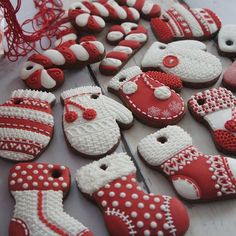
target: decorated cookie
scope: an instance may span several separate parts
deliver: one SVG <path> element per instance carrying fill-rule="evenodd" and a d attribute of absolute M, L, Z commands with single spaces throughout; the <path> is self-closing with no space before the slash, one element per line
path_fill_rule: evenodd
<path fill-rule="evenodd" d="M 184 40 L 168 44 L 164 44 L 159 42 L 154 42 L 151 46 L 147 51 L 142 60 L 141 65 L 143 70 L 157 70 L 180 77 L 182 79 L 184 86 L 193 88 L 197 88 L 208 87 L 214 84 L 220 76 L 222 72 L 222 66 L 220 60 L 215 56 L 205 51 L 206 47 L 203 43 L 195 41 L 189 41 Z"/>
<path fill-rule="evenodd" d="M 53 90 L 62 85 L 64 81 L 64 72 L 60 69 L 67 69 L 72 67 L 77 68 L 81 68 L 90 64 L 95 63 L 99 61 L 104 57 L 105 51 L 103 44 L 101 42 L 97 41 L 95 37 L 91 36 L 86 36 L 80 39 L 80 44 L 77 44 L 75 40 L 70 40 L 63 43 L 54 49 L 49 49 L 45 51 L 41 54 L 35 54 L 31 56 L 28 60 L 23 66 L 21 73 L 21 77 L 29 88 L 33 89 L 42 90 Z"/>
<path fill-rule="evenodd" d="M 114 77 L 113 77 L 109 83 L 108 88 L 109 91 L 119 96 L 119 97 L 124 103 L 140 121 L 148 125 L 156 127 L 161 127 L 165 126 L 169 124 L 175 124 L 181 120 L 185 113 L 185 108 L 183 99 L 173 90 L 158 81 L 158 77 L 166 78 L 165 74 L 158 72 L 155 75 L 155 77 L 150 74 L 142 72 L 139 67 L 135 66 L 124 70 L 120 72 Z"/>
<path fill-rule="evenodd" d="M 124 236 L 133 235 L 141 236 L 145 235 L 172 236 L 182 236 L 187 230 L 189 226 L 189 220 L 187 212 L 185 208 L 181 202 L 175 198 L 163 195 L 146 194 L 137 183 L 136 176 L 136 169 L 129 156 L 124 153 L 116 153 L 81 168 L 77 171 L 76 178 L 79 189 L 83 193 L 98 205 L 102 212 L 110 236 L 116 236 L 120 235 Z"/>
<path fill-rule="evenodd" d="M 228 25 L 223 25 L 219 32 L 218 37 L 218 49 L 219 53 L 221 56 L 232 57 L 236 57 L 236 24 L 232 24 Z"/>
<path fill-rule="evenodd" d="M 225 87 L 230 90 L 234 92 L 236 92 L 236 62 L 235 62 L 225 71 L 222 82 Z"/>
<path fill-rule="evenodd" d="M 54 121 L 51 108 L 56 98 L 52 93 L 42 92 L 31 90 L 16 90 L 12 92 L 10 99 L 0 106 L 0 157 L 13 161 L 26 161 L 31 160 L 39 156 L 45 149 L 49 143 L 53 135 Z"/>
<path fill-rule="evenodd" d="M 161 13 L 161 9 L 159 5 L 156 3 L 151 2 L 153 1 L 147 0 L 115 0 L 121 5 L 125 5 L 131 7 L 132 7 L 138 10 L 141 15 L 142 18 L 149 20 L 154 17 L 159 17 Z"/>
<path fill-rule="evenodd" d="M 133 118 L 132 114 L 129 110 L 119 103 L 103 95 L 100 88 L 95 86 L 88 86 L 86 87 L 81 87 L 65 91 L 61 94 L 61 98 L 64 103 L 63 125 L 66 138 L 70 146 L 80 154 L 80 155 L 91 158 L 99 158 L 114 151 L 119 144 L 120 136 L 120 130 L 119 126 L 122 128 L 127 129 L 131 127 L 133 123 Z"/>
<path fill-rule="evenodd" d="M 140 25 L 134 23 L 126 22 L 119 25 L 112 26 L 107 35 L 107 41 L 112 44 L 119 44 L 111 50 L 113 51 L 108 52 L 105 57 L 101 62 L 99 68 L 101 73 L 105 75 L 113 75 L 117 73 L 128 61 L 148 40 L 148 34 L 147 29 Z"/>
<path fill-rule="evenodd" d="M 192 139 L 188 133 L 187 133 L 181 128 L 177 126 L 169 126 L 149 135 L 141 140 L 138 145 L 138 152 L 147 165 L 159 171 L 169 179 L 178 194 L 184 199 L 192 201 L 210 201 L 236 197 L 236 169 L 235 171 L 236 160 L 232 158 L 216 155 L 205 155 L 198 151 L 196 147 L 193 146 Z"/>
<path fill-rule="evenodd" d="M 232 93 L 228 90 L 221 87 L 217 89 L 216 88 L 197 93 L 190 98 L 188 102 L 188 107 L 190 112 L 195 119 L 205 125 L 210 131 L 213 139 L 218 150 L 225 153 L 236 155 L 236 138 L 235 134 L 236 130 L 236 107 L 235 109 L 236 100 Z"/>
<path fill-rule="evenodd" d="M 16 165 L 11 168 L 9 176 L 9 189 L 15 200 L 15 210 L 9 226 L 9 236 L 50 236 L 54 235 L 75 236 L 93 236 L 92 232 L 78 221 L 64 212 L 63 205 L 63 198 L 68 194 L 70 187 L 70 173 L 68 168 L 64 166 L 41 163 L 22 163 Z"/>
<path fill-rule="evenodd" d="M 190 39 L 205 40 L 213 38 L 218 32 L 221 27 L 221 21 L 215 13 L 208 9 L 198 8 L 192 9 L 178 3 L 176 3 L 171 6 L 171 8 L 164 13 L 161 18 L 153 18 L 151 21 L 151 26 L 154 33 L 158 40 L 164 43 L 168 43 L 175 40 L 184 39 Z"/>

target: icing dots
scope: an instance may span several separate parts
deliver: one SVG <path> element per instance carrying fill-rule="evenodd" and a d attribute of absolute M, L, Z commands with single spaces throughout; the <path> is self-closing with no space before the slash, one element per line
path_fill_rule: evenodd
<path fill-rule="evenodd" d="M 154 93 L 154 94 L 156 98 L 161 100 L 165 100 L 169 98 L 170 98 L 171 94 L 171 91 L 169 87 L 165 86 L 161 86 L 157 88 L 155 88 Z"/>

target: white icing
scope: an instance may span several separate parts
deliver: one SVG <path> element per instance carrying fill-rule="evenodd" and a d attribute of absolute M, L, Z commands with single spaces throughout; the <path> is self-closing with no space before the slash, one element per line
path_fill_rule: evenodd
<path fill-rule="evenodd" d="M 89 59 L 89 54 L 86 49 L 82 46 L 78 44 L 72 44 L 74 45 L 70 46 L 70 50 L 73 51 L 74 54 L 78 60 L 83 61 L 88 61 Z"/>
<path fill-rule="evenodd" d="M 236 53 L 236 25 L 231 24 L 229 25 L 223 25 L 219 32 L 218 37 L 218 44 L 220 51 L 225 52 L 232 53 Z M 231 41 L 232 43 L 232 45 L 227 45 L 226 41 Z"/>
<path fill-rule="evenodd" d="M 122 65 L 122 63 L 119 59 L 111 58 L 104 58 L 101 63 L 101 65 L 110 66 L 118 67 Z"/>
<path fill-rule="evenodd" d="M 134 34 L 130 34 L 125 37 L 125 40 L 132 40 L 140 42 L 142 42 L 142 43 L 147 41 L 147 35 L 142 33 L 132 33 Z"/>
<path fill-rule="evenodd" d="M 18 161 L 25 161 L 32 160 L 36 157 L 33 155 L 28 154 L 24 153 L 21 153 L 12 151 L 4 150 L 0 150 L 0 156 L 3 158 L 5 158 L 9 160 Z"/>
<path fill-rule="evenodd" d="M 77 40 L 77 38 L 78 38 L 76 34 L 72 33 L 65 35 L 58 39 L 54 42 L 54 46 L 56 47 L 65 42 L 71 40 Z"/>
<path fill-rule="evenodd" d="M 205 44 L 202 42 L 195 40 L 178 40 L 180 41 L 175 41 L 168 44 L 170 45 L 177 46 L 181 46 L 186 48 L 190 48 L 190 49 L 192 48 L 199 49 L 204 51 L 208 51 L 207 50 L 206 44 Z"/>
<path fill-rule="evenodd" d="M 83 3 L 78 1 L 79 2 L 74 3 L 70 5 L 69 9 L 81 9 L 89 13 L 90 13 L 90 11 Z"/>
<path fill-rule="evenodd" d="M 114 47 L 112 51 L 116 52 L 114 51 L 126 53 L 129 55 L 132 54 L 133 50 L 129 47 L 123 46 L 117 46 L 115 47 Z"/>
<path fill-rule="evenodd" d="M 129 9 L 131 12 L 135 21 L 138 21 L 140 19 L 140 15 L 138 11 L 136 9 L 132 8 L 129 7 Z"/>
<path fill-rule="evenodd" d="M 236 178 L 236 160 L 232 158 L 227 157 L 226 160 L 230 170 L 234 178 Z"/>
<path fill-rule="evenodd" d="M 23 66 L 22 71 L 21 69 L 20 76 L 22 80 L 24 80 L 28 79 L 28 77 L 32 75 L 35 71 L 40 70 L 44 69 L 42 68 L 44 67 L 39 64 L 29 61 L 28 61 L 24 63 Z M 31 69 L 26 69 L 29 68 Z"/>
<path fill-rule="evenodd" d="M 143 2 L 145 3 L 144 4 L 141 11 L 145 14 L 149 14 L 151 11 L 153 7 L 153 3 L 147 0 Z"/>
<path fill-rule="evenodd" d="M 98 41 L 87 41 L 90 43 L 95 45 L 100 54 L 103 54 L 105 51 L 104 45 L 100 42 Z M 83 43 L 80 44 L 83 45 Z"/>
<path fill-rule="evenodd" d="M 138 88 L 137 84 L 134 82 L 130 81 L 126 83 L 125 83 L 122 88 L 122 91 L 126 94 L 132 94 L 136 92 Z"/>
<path fill-rule="evenodd" d="M 90 16 L 90 14 L 86 13 L 81 13 L 83 14 L 79 14 L 76 18 L 75 21 L 78 26 L 83 27 L 87 25 L 88 24 L 88 20 Z"/>
<path fill-rule="evenodd" d="M 137 0 L 127 0 L 126 3 L 129 7 L 133 7 L 135 5 L 136 1 Z"/>
<path fill-rule="evenodd" d="M 41 83 L 44 88 L 49 89 L 54 88 L 56 85 L 56 81 L 48 74 L 46 70 L 42 70 L 41 73 Z"/>
<path fill-rule="evenodd" d="M 125 176 L 136 172 L 136 169 L 130 157 L 124 153 L 115 153 L 97 161 L 95 161 L 79 169 L 76 174 L 76 179 L 78 186 L 82 192 L 91 195 L 96 191 L 101 188 L 108 184 L 114 180 L 123 176 Z M 104 170 L 99 167 L 103 165 L 106 165 L 108 169 Z"/>
<path fill-rule="evenodd" d="M 93 4 L 97 9 L 100 13 L 102 15 L 100 16 L 107 17 L 109 16 L 109 12 L 102 4 L 95 2 L 93 2 Z"/>
<path fill-rule="evenodd" d="M 49 49 L 45 51 L 44 51 L 42 55 L 44 55 L 44 56 L 49 58 L 55 66 L 56 65 L 64 65 L 66 61 L 64 57 L 59 51 L 53 49 Z"/>
<path fill-rule="evenodd" d="M 155 97 L 158 99 L 162 100 L 166 100 L 171 97 L 171 91 L 169 87 L 165 86 L 161 86 L 157 88 L 155 88 L 154 93 Z"/>
<path fill-rule="evenodd" d="M 127 34 L 132 30 L 138 27 L 138 25 L 134 23 L 130 22 L 125 22 L 121 24 L 121 25 L 125 32 L 125 34 Z"/>
<path fill-rule="evenodd" d="M 107 34 L 107 39 L 110 41 L 116 41 L 121 40 L 124 36 L 124 34 L 122 32 L 118 31 L 112 31 Z"/>
<path fill-rule="evenodd" d="M 114 1 L 109 1 L 108 4 L 114 8 L 119 18 L 124 20 L 125 19 L 127 18 L 127 14 L 125 10 Z"/>
<path fill-rule="evenodd" d="M 98 23 L 101 28 L 104 28 L 105 26 L 105 22 L 101 17 L 97 16 L 93 16 L 94 20 Z"/>

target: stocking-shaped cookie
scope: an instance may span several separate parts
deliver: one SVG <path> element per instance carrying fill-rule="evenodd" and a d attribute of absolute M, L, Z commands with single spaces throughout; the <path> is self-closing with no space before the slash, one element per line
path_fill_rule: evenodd
<path fill-rule="evenodd" d="M 158 42 L 153 43 L 146 53 L 141 63 L 143 70 L 158 70 L 163 71 L 169 74 L 176 75 L 180 77 L 186 87 L 197 88 L 208 87 L 215 83 L 221 74 L 222 72 L 222 66 L 220 60 L 215 56 L 205 51 L 206 47 L 200 42 L 192 40 L 188 42 L 188 40 L 184 40 L 168 44 L 165 44 Z"/>
<path fill-rule="evenodd" d="M 221 27 L 221 21 L 215 13 L 208 9 L 198 8 L 192 9 L 178 3 L 176 3 L 171 6 L 171 8 L 164 13 L 161 18 L 153 18 L 151 21 L 152 30 L 160 42 L 168 43 L 174 40 L 185 39 L 189 39 L 206 40 L 214 37 L 217 33 Z"/>
<path fill-rule="evenodd" d="M 188 102 L 188 107 L 190 112 L 195 119 L 206 126 L 210 131 L 213 139 L 218 150 L 225 153 L 236 155 L 236 134 L 235 136 L 236 128 L 236 100 L 232 93 L 228 90 L 221 87 L 217 89 L 215 88 L 197 93 L 190 98 Z"/>
<path fill-rule="evenodd" d="M 124 153 L 110 155 L 81 168 L 77 172 L 76 178 L 80 191 L 83 193 L 98 205 L 102 212 L 108 231 L 111 236 L 144 236 L 150 236 L 154 235 L 161 236 L 181 236 L 187 231 L 189 224 L 188 214 L 185 208 L 181 202 L 175 198 L 163 195 L 148 194 L 143 191 L 136 181 L 136 169 L 129 156 Z"/>
<path fill-rule="evenodd" d="M 138 145 L 138 151 L 143 160 L 151 167 L 156 169 L 168 177 L 176 191 L 182 198 L 192 201 L 210 201 L 236 197 L 236 160 L 232 158 L 216 155 L 206 155 L 199 152 L 192 144 L 192 139 L 188 133 L 187 133 L 181 128 L 177 126 L 168 126 L 142 139 Z"/>
<path fill-rule="evenodd" d="M 156 127 L 161 127 L 165 126 L 169 124 L 175 124 L 182 119 L 185 113 L 185 108 L 183 99 L 177 93 L 158 81 L 158 77 L 166 77 L 166 75 L 162 73 L 158 72 L 154 75 L 154 72 L 151 77 L 150 74 L 142 72 L 139 67 L 135 66 L 124 70 L 119 73 L 109 81 L 108 90 L 113 93 L 117 94 L 124 103 L 133 113 L 140 121 L 148 125 Z"/>
<path fill-rule="evenodd" d="M 16 90 L 12 92 L 10 99 L 0 106 L 0 156 L 3 158 L 14 161 L 25 161 L 34 159 L 43 152 L 49 143 L 53 135 L 54 121 L 51 108 L 56 98 L 52 93 L 42 92 L 31 90 Z"/>
<path fill-rule="evenodd" d="M 90 231 L 78 221 L 63 211 L 63 198 L 68 194 L 70 187 L 70 173 L 68 168 L 64 166 L 41 163 L 20 163 L 11 168 L 9 178 L 9 189 L 15 200 L 14 212 L 9 227 L 9 236 L 93 236 L 92 232 Z"/>
<path fill-rule="evenodd" d="M 64 103 L 63 125 L 66 138 L 70 146 L 74 149 L 81 155 L 92 158 L 99 158 L 109 153 L 113 152 L 119 143 L 120 137 L 120 130 L 119 126 L 126 129 L 130 128 L 133 122 L 133 117 L 131 112 L 121 104 L 103 95 L 100 88 L 95 86 L 88 86 L 86 87 L 81 87 L 64 91 L 61 96 Z"/>
<path fill-rule="evenodd" d="M 228 89 L 234 92 L 236 92 L 236 62 L 233 63 L 233 64 L 229 66 L 225 72 L 223 77 L 222 84 Z"/>

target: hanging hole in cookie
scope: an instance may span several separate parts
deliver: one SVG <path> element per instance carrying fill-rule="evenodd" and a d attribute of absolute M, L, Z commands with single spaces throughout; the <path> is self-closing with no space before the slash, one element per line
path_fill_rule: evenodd
<path fill-rule="evenodd" d="M 119 77 L 119 82 L 122 82 L 126 80 L 126 78 L 124 77 L 120 78 Z"/>
<path fill-rule="evenodd" d="M 54 178 L 58 178 L 61 177 L 61 171 L 56 169 L 51 172 L 51 176 Z"/>
<path fill-rule="evenodd" d="M 99 167 L 103 170 L 105 170 L 109 167 L 105 164 L 103 164 Z"/>
<path fill-rule="evenodd" d="M 202 98 L 201 98 L 197 100 L 198 105 L 202 105 L 205 104 L 206 100 Z"/>
<path fill-rule="evenodd" d="M 100 96 L 97 94 L 93 94 L 89 97 L 92 99 L 96 99 Z"/>
<path fill-rule="evenodd" d="M 230 46 L 233 45 L 233 41 L 231 40 L 227 40 L 226 43 L 226 45 Z"/>
<path fill-rule="evenodd" d="M 34 68 L 32 67 L 34 66 L 30 65 L 26 67 L 26 70 L 32 70 Z"/>
<path fill-rule="evenodd" d="M 162 45 L 161 46 L 160 44 L 159 49 L 164 50 L 162 49 L 166 49 L 166 46 Z"/>
<path fill-rule="evenodd" d="M 15 98 L 14 100 L 14 104 L 18 105 L 22 103 L 23 101 L 23 99 L 21 98 Z"/>
<path fill-rule="evenodd" d="M 162 137 L 158 137 L 157 140 L 159 142 L 163 144 L 167 142 L 167 138 L 164 136 L 160 136 Z"/>
<path fill-rule="evenodd" d="M 168 18 L 165 16 L 164 15 L 162 20 L 165 22 L 169 22 L 169 18 Z"/>
<path fill-rule="evenodd" d="M 75 9 L 80 10 L 81 8 L 81 6 L 75 6 Z"/>
<path fill-rule="evenodd" d="M 131 30 L 135 30 L 139 27 L 136 26 L 133 26 L 132 25 Z"/>

